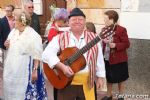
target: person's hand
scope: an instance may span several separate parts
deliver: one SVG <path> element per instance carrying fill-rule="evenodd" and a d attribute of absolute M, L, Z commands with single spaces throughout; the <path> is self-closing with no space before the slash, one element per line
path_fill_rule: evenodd
<path fill-rule="evenodd" d="M 59 62 L 56 64 L 56 68 L 60 69 L 60 71 L 61 69 L 63 73 L 68 77 L 70 77 L 74 75 L 74 73 L 72 69 L 68 66 L 62 63 L 63 62 Z"/>
<path fill-rule="evenodd" d="M 104 87 L 104 78 L 100 77 L 97 78 L 96 86 L 98 90 L 100 87 L 100 89 Z"/>
<path fill-rule="evenodd" d="M 103 42 L 107 44 L 108 42 L 109 44 L 109 39 L 107 38 L 101 40 L 103 41 Z"/>
<path fill-rule="evenodd" d="M 116 44 L 114 43 L 109 43 L 110 48 L 112 49 L 116 47 Z"/>
<path fill-rule="evenodd" d="M 64 65 L 62 69 L 63 73 L 68 77 L 72 77 L 70 76 L 74 75 L 74 73 L 72 69 L 68 66 Z"/>
<path fill-rule="evenodd" d="M 8 49 L 10 44 L 10 40 L 6 40 L 4 43 L 4 45 L 6 48 L 7 49 Z"/>
<path fill-rule="evenodd" d="M 32 77 L 32 83 L 34 83 L 38 78 L 38 70 L 37 69 L 33 69 L 31 79 Z"/>
<path fill-rule="evenodd" d="M 56 64 L 56 67 L 61 70 L 62 70 L 64 74 L 68 77 L 70 77 L 74 75 L 74 73 L 72 69 L 68 66 L 67 66 L 64 64 L 60 62 Z"/>

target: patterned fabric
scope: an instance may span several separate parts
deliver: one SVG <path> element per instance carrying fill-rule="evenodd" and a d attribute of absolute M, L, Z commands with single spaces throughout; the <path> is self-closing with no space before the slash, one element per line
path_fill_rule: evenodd
<path fill-rule="evenodd" d="M 29 76 L 29 80 L 26 92 L 26 95 L 25 100 L 48 100 L 47 95 L 45 84 L 43 74 L 39 68 L 38 71 L 38 80 L 34 82 L 31 82 L 31 71 L 30 67 L 31 68 L 29 63 L 29 73 L 30 71 Z M 30 62 L 31 64 L 31 60 L 30 58 Z"/>
<path fill-rule="evenodd" d="M 96 67 L 97 61 L 98 50 L 98 46 L 96 45 L 94 46 L 88 51 L 87 58 L 87 62 L 89 66 L 90 70 L 90 76 L 89 78 L 90 82 L 90 86 L 89 84 L 90 88 L 93 88 L 94 84 L 95 76 Z M 96 37 L 96 35 L 94 35 L 94 34 L 90 32 L 91 33 L 84 32 L 85 36 L 85 38 L 87 42 L 88 43 Z"/>
<path fill-rule="evenodd" d="M 43 50 L 42 45 L 42 40 L 35 30 L 28 26 L 27 26 L 21 34 L 19 34 L 19 30 L 17 29 L 13 29 L 8 36 L 8 38 L 6 39 L 10 40 L 10 44 L 5 61 L 4 66 L 3 76 L 4 86 L 4 99 L 7 100 L 23 100 L 25 99 L 25 95 L 28 84 L 29 73 L 29 69 L 30 55 L 33 59 L 37 59 L 39 60 L 41 59 L 41 55 Z M 30 64 L 32 67 L 32 63 Z M 30 61 L 32 62 L 32 60 Z"/>
<path fill-rule="evenodd" d="M 87 58 L 87 64 L 89 65 L 90 71 L 90 75 L 89 79 L 90 81 L 90 85 L 89 85 L 91 89 L 94 85 L 94 82 L 95 78 L 94 80 L 95 74 L 95 69 L 96 71 L 95 67 L 97 62 L 98 48 L 98 46 L 96 45 L 91 48 L 90 49 L 88 52 L 87 56 L 86 60 Z M 62 51 L 63 49 L 64 51 L 65 47 L 66 49 L 69 43 L 69 33 L 67 32 L 63 33 L 65 34 L 60 34 L 59 39 L 59 44 L 61 48 Z M 93 33 L 85 31 L 84 32 L 84 36 L 86 43 L 88 43 L 96 37 Z"/>

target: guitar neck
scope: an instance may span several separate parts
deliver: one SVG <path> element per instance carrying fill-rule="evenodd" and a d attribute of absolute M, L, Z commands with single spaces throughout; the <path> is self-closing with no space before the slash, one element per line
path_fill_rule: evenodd
<path fill-rule="evenodd" d="M 79 50 L 76 55 L 80 55 L 79 56 L 85 53 L 96 44 L 101 40 L 99 36 L 98 36 L 95 38 L 86 45 Z"/>
<path fill-rule="evenodd" d="M 85 53 L 96 44 L 101 40 L 99 36 L 98 36 L 95 38 L 86 45 L 80 49 L 73 55 L 67 60 L 65 62 L 66 65 L 69 65 L 77 59 L 82 55 Z"/>

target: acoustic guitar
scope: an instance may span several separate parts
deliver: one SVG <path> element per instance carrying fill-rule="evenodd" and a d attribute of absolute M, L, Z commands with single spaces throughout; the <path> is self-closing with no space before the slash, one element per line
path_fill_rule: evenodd
<path fill-rule="evenodd" d="M 81 49 L 75 48 L 77 47 L 72 47 L 66 48 L 60 52 L 60 54 L 58 56 L 61 62 L 68 66 L 70 66 L 74 73 L 76 73 L 82 69 L 86 66 L 86 61 L 83 55 L 86 52 L 92 47 L 100 41 L 100 40 L 105 38 L 113 34 L 114 33 L 115 25 L 111 25 L 111 26 L 103 28 L 103 29 L 97 37 L 96 37 L 88 43 L 83 47 Z M 73 78 L 73 76 L 71 77 L 67 77 L 61 70 L 54 67 L 54 69 L 51 69 L 48 65 L 47 63 L 43 63 L 43 66 L 44 72 L 47 78 L 52 85 L 57 89 L 61 89 L 65 88 L 68 84 L 70 84 Z"/>

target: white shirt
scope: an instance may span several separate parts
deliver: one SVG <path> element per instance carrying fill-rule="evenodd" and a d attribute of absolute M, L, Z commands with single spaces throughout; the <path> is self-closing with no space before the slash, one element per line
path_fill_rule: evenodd
<path fill-rule="evenodd" d="M 49 43 L 47 47 L 45 49 L 42 55 L 42 59 L 46 64 L 47 62 L 50 68 L 54 68 L 57 63 L 60 62 L 59 58 L 57 56 L 57 52 L 59 52 L 60 48 L 58 40 L 59 38 L 58 34 L 57 36 L 53 37 L 53 38 Z M 96 71 L 96 75 L 99 77 L 105 77 L 105 66 L 103 57 L 102 50 L 100 43 L 98 43 L 98 55 L 97 62 Z M 77 39 L 70 31 L 70 35 L 68 47 L 76 47 L 80 49 L 87 44 L 86 43 L 86 42 L 84 38 L 84 34 L 83 33 L 78 41 Z M 89 72 L 89 68 L 88 67 L 90 66 L 86 65 L 86 67 L 82 70 L 81 70 L 77 73 L 82 73 Z M 87 53 L 87 51 L 84 55 L 85 59 L 87 54 Z"/>

